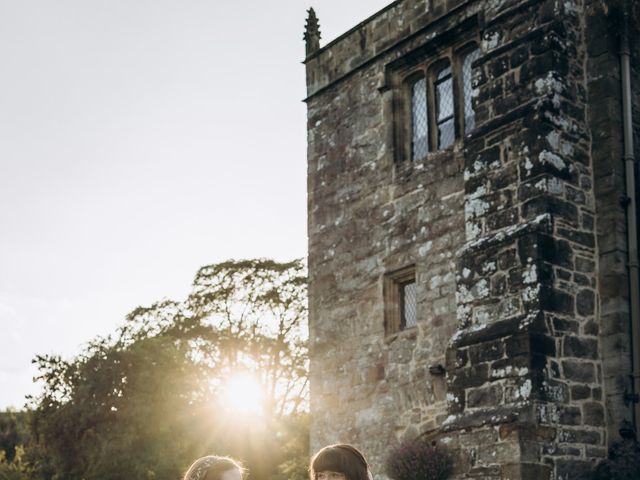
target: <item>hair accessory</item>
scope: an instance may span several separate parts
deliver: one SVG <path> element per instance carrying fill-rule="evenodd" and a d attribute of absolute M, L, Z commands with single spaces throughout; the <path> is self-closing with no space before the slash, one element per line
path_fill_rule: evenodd
<path fill-rule="evenodd" d="M 208 471 L 219 459 L 214 456 L 208 456 L 210 457 L 205 457 L 200 460 L 195 467 L 192 473 L 190 473 L 189 480 L 204 480 Z"/>

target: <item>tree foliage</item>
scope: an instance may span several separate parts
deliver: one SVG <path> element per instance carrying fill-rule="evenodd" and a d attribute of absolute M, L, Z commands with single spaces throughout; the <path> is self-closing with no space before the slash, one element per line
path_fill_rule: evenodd
<path fill-rule="evenodd" d="M 4 459 L 8 462 L 12 462 L 16 454 L 16 449 L 27 443 L 29 437 L 28 424 L 28 412 L 19 411 L 15 411 L 9 410 L 0 413 L 0 452 L 4 452 Z"/>
<path fill-rule="evenodd" d="M 247 461 L 254 478 L 266 478 L 278 473 L 278 464 L 291 460 L 288 456 L 299 453 L 285 447 L 290 443 L 306 445 L 307 427 L 303 428 L 307 398 L 306 300 L 306 275 L 301 261 L 280 263 L 269 260 L 227 261 L 201 268 L 195 278 L 191 294 L 183 301 L 164 300 L 147 307 L 139 307 L 129 314 L 126 322 L 114 335 L 91 342 L 79 356 L 70 360 L 45 355 L 35 358 L 45 390 L 33 402 L 33 434 L 40 453 L 33 460 L 39 478 L 50 480 L 99 479 L 177 479 L 194 457 L 210 453 L 231 454 Z M 221 395 L 227 377 L 244 372 L 258 377 L 265 395 L 262 407 L 263 415 L 250 418 L 231 417 Z"/>
<path fill-rule="evenodd" d="M 29 468 L 24 463 L 24 448 L 21 446 L 17 446 L 10 461 L 6 456 L 5 451 L 0 451 L 0 480 L 29 480 L 33 477 L 31 477 Z"/>
<path fill-rule="evenodd" d="M 25 454 L 24 445 L 29 442 L 28 419 L 28 412 L 8 410 L 0 413 L 0 480 L 26 480 L 30 478 L 30 471 L 25 461 Z"/>

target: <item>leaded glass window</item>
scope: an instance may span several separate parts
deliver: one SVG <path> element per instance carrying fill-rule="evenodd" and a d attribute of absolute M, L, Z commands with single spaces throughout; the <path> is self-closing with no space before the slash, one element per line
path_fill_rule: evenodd
<path fill-rule="evenodd" d="M 428 116 L 426 79 L 422 77 L 411 83 L 411 123 L 412 127 L 411 138 L 411 156 L 412 160 L 417 160 L 426 156 L 428 152 L 429 138 Z"/>
<path fill-rule="evenodd" d="M 464 103 L 464 126 L 465 134 L 471 132 L 475 127 L 475 112 L 473 108 L 473 77 L 474 71 L 473 66 L 473 62 L 479 58 L 480 54 L 480 50 L 476 47 L 472 50 L 467 52 L 463 59 L 462 66 L 462 75 Z"/>
<path fill-rule="evenodd" d="M 418 291 L 416 281 L 415 266 L 409 266 L 400 270 L 385 274 L 383 283 L 385 314 L 385 330 L 387 334 L 394 334 L 403 330 L 412 328 L 417 326 L 418 317 L 417 306 L 417 295 Z"/>
<path fill-rule="evenodd" d="M 410 328 L 417 325 L 417 290 L 415 281 L 414 281 L 400 285 L 401 309 L 401 328 Z"/>
<path fill-rule="evenodd" d="M 437 144 L 438 148 L 446 148 L 454 143 L 455 137 L 454 101 L 453 92 L 453 82 L 451 65 L 448 63 L 438 70 L 435 77 L 436 113 L 436 122 L 438 134 Z"/>
<path fill-rule="evenodd" d="M 450 148 L 456 141 L 474 130 L 479 119 L 474 108 L 475 103 L 473 81 L 481 53 L 476 41 L 470 41 L 470 34 L 463 44 L 441 49 L 437 56 L 421 57 L 422 60 L 403 65 L 393 77 L 394 87 L 403 87 L 394 92 L 393 104 L 398 106 L 394 111 L 394 140 L 397 147 L 396 158 L 399 163 L 405 160 L 418 161 L 424 159 L 432 152 Z"/>

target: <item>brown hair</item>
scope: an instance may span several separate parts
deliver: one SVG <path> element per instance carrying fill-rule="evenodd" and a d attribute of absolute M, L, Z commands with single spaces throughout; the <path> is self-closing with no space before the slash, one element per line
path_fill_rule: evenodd
<path fill-rule="evenodd" d="M 211 455 L 209 456 L 201 457 L 192 463 L 184 476 L 183 480 L 220 480 L 222 474 L 227 471 L 233 469 L 238 469 L 242 476 L 244 470 L 239 462 L 229 457 L 215 456 Z"/>
<path fill-rule="evenodd" d="M 354 446 L 347 444 L 333 444 L 325 447 L 316 453 L 311 460 L 309 468 L 309 472 L 310 480 L 316 480 L 316 476 L 318 472 L 329 471 L 341 473 L 345 475 L 348 480 L 369 480 L 369 466 L 363 454 Z"/>

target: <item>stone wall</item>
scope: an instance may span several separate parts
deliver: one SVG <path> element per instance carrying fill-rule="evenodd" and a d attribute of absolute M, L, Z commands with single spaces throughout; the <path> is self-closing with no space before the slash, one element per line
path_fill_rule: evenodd
<path fill-rule="evenodd" d="M 336 441 L 350 442 L 364 449 L 378 476 L 389 444 L 439 427 L 442 441 L 452 446 L 457 456 L 457 477 L 572 479 L 606 454 L 607 443 L 615 438 L 621 421 L 630 417 L 623 400 L 629 365 L 629 355 L 624 224 L 624 209 L 615 204 L 620 188 L 620 134 L 615 123 L 602 127 L 619 106 L 613 40 L 601 32 L 607 23 L 588 14 L 592 4 L 573 0 L 398 1 L 307 58 L 309 240 L 312 450 Z M 460 24 L 476 29 L 482 38 L 475 98 L 477 129 L 448 149 L 432 153 L 420 162 L 394 162 L 393 87 L 389 85 L 389 67 L 417 49 L 428 47 L 436 53 Z M 383 286 L 384 274 L 415 264 L 418 292 L 418 327 L 385 336 Z M 429 373 L 430 365 L 446 366 L 446 376 Z"/>
<path fill-rule="evenodd" d="M 623 156 L 621 84 L 620 75 L 619 42 L 611 27 L 611 20 L 598 7 L 598 2 L 588 2 L 587 28 L 591 34 L 587 36 L 588 68 L 588 118 L 593 140 L 591 153 L 593 165 L 597 216 L 597 237 L 599 250 L 598 271 L 602 358 L 603 362 L 607 412 L 610 420 L 608 424 L 610 438 L 616 438 L 623 421 L 632 421 L 631 412 L 625 404 L 624 394 L 631 392 L 630 370 L 631 362 L 631 348 L 629 332 L 629 289 L 627 271 L 626 213 L 620 199 L 625 190 L 625 178 Z"/>

